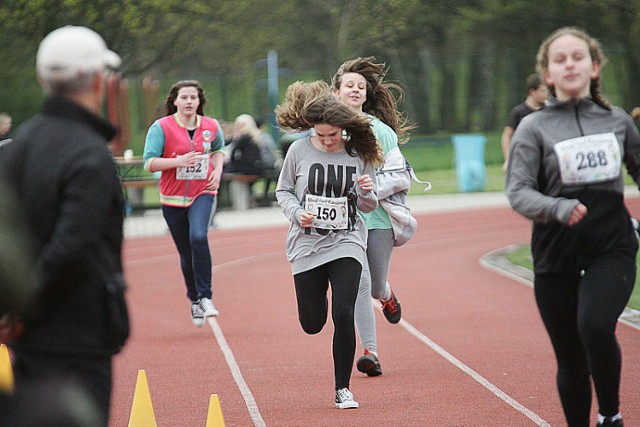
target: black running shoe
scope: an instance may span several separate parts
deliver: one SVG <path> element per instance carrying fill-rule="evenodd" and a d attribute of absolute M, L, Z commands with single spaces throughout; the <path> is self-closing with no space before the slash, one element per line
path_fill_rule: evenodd
<path fill-rule="evenodd" d="M 382 310 L 386 318 L 390 323 L 394 324 L 398 323 L 401 319 L 401 308 L 400 304 L 392 290 L 391 292 L 391 296 L 389 300 L 385 302 L 381 301 L 382 305 Z"/>
<path fill-rule="evenodd" d="M 378 359 L 376 355 L 368 350 L 368 348 L 365 348 L 364 355 L 359 358 L 356 365 L 358 370 L 359 371 L 371 377 L 382 375 L 381 366 Z"/>

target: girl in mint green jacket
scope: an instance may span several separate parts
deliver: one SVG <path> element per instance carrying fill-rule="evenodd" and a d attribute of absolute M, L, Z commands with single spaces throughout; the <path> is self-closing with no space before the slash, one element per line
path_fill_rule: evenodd
<path fill-rule="evenodd" d="M 371 296 L 381 302 L 384 315 L 390 323 L 398 323 L 401 318 L 401 306 L 387 280 L 392 250 L 396 243 L 392 221 L 386 209 L 380 204 L 377 209 L 368 213 L 362 213 L 368 229 L 367 250 L 368 267 L 363 271 L 356 309 L 356 321 L 358 332 L 364 353 L 357 362 L 358 370 L 370 376 L 376 376 L 382 373 L 377 354 L 377 346 L 374 311 L 370 301 Z M 396 99 L 391 90 L 402 93 L 401 87 L 384 81 L 386 72 L 385 63 L 376 63 L 374 56 L 346 61 L 339 68 L 332 80 L 332 90 L 337 97 L 354 111 L 366 113 L 386 162 L 390 153 L 398 152 L 398 144 L 404 142 L 408 128 L 406 120 L 396 108 Z"/>

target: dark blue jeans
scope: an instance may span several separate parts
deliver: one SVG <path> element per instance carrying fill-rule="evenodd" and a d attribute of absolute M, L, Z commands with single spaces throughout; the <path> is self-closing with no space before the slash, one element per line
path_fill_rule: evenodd
<path fill-rule="evenodd" d="M 196 301 L 202 298 L 212 298 L 212 263 L 208 240 L 208 227 L 214 196 L 209 194 L 204 194 L 197 197 L 190 207 L 184 208 L 180 207 L 162 206 L 162 212 L 180 256 L 180 263 L 187 290 L 187 297 L 192 301 Z"/>

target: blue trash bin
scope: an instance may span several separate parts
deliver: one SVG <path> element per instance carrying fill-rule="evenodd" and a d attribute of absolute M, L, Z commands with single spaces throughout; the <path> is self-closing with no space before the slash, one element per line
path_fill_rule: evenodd
<path fill-rule="evenodd" d="M 455 161 L 458 186 L 459 191 L 464 192 L 475 192 L 484 190 L 486 182 L 486 171 L 484 159 L 484 150 L 486 143 L 486 137 L 481 134 L 459 134 L 452 136 L 455 154 Z"/>

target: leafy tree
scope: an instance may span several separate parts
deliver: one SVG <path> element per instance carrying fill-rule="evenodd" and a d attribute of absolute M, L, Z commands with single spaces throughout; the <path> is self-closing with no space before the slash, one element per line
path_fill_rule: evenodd
<path fill-rule="evenodd" d="M 264 60 L 270 50 L 278 51 L 280 66 L 289 72 L 280 82 L 285 85 L 292 80 L 321 78 L 328 80 L 341 62 L 352 57 L 374 55 L 390 66 L 389 78 L 398 81 L 406 90 L 406 101 L 403 106 L 422 132 L 485 130 L 502 127 L 508 110 L 524 97 L 523 81 L 534 68 L 536 51 L 541 41 L 553 30 L 564 25 L 580 26 L 601 40 L 612 64 L 606 68 L 605 90 L 613 90 L 613 101 L 629 109 L 640 99 L 640 87 L 634 83 L 640 78 L 640 0 L 540 0 L 534 3 L 524 0 L 286 0 L 273 3 L 260 0 L 65 0 L 0 0 L 0 40 L 3 44 L 3 65 L 0 69 L 0 109 L 11 112 L 17 124 L 37 110 L 41 96 L 35 80 L 35 53 L 39 42 L 49 31 L 66 24 L 86 25 L 97 30 L 122 57 L 124 76 L 134 80 L 147 76 L 161 80 L 165 87 L 177 78 L 199 77 L 206 82 L 215 100 L 224 99 L 222 111 L 230 116 L 246 111 L 261 94 L 258 82 L 265 77 Z"/>

